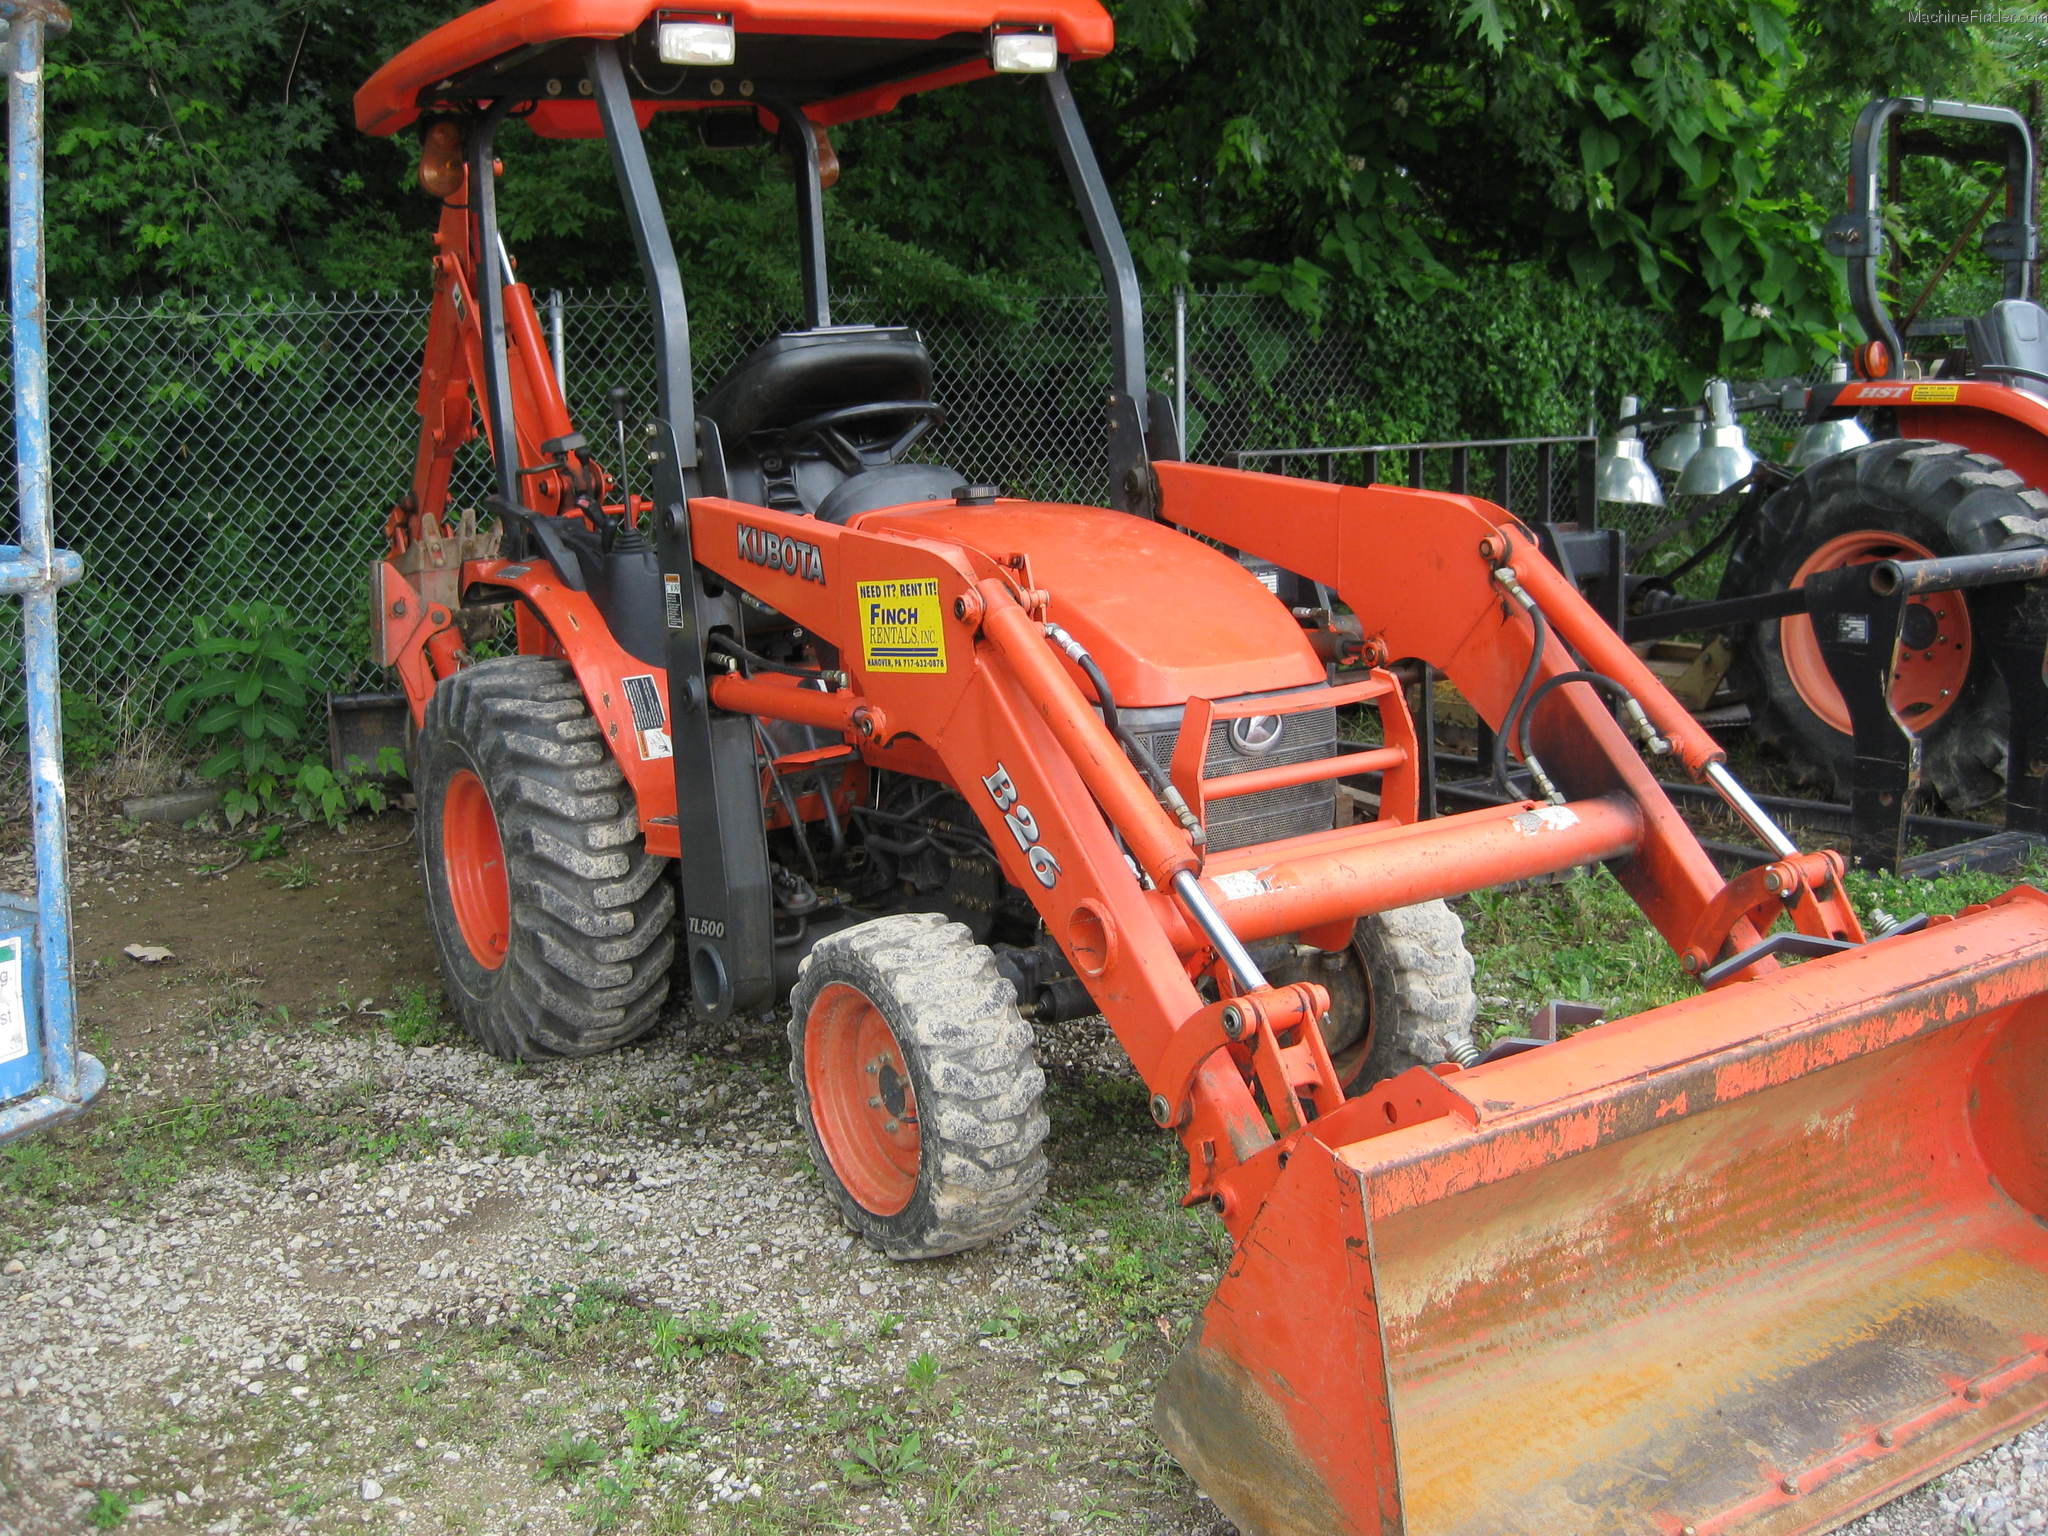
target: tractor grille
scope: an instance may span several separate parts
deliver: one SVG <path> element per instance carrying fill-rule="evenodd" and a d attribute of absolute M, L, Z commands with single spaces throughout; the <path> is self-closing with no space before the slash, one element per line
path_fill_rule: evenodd
<path fill-rule="evenodd" d="M 1217 852 L 1324 830 L 1334 826 L 1337 792 L 1334 781 L 1322 781 L 1209 802 L 1206 815 L 1207 847 Z M 1328 757 L 1337 750 L 1336 710 L 1327 708 L 1283 715 L 1281 738 L 1271 750 L 1256 754 L 1243 753 L 1229 738 L 1229 722 L 1219 720 L 1212 725 L 1206 765 L 1206 777 L 1224 777 L 1258 768 Z M 1162 769 L 1169 773 L 1184 714 L 1181 707 L 1120 710 L 1121 721 L 1144 743 Z"/>

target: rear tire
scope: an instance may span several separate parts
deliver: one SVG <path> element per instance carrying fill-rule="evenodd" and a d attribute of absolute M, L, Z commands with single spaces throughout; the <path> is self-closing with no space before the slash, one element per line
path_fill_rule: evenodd
<path fill-rule="evenodd" d="M 1046 1186 L 1044 1076 L 1036 1062 L 1031 1028 L 1016 1008 L 1014 988 L 965 927 L 934 913 L 888 915 L 827 935 L 807 955 L 790 1003 L 791 1075 L 798 1117 L 829 1191 L 851 1229 L 894 1260 L 926 1258 L 980 1246 L 1003 1236 L 1029 1214 Z"/>
<path fill-rule="evenodd" d="M 1347 949 L 1312 958 L 1296 979 L 1320 982 L 1331 991 L 1332 1005 L 1324 1036 L 1346 1096 L 1354 1096 L 1416 1065 L 1429 1066 L 1456 1059 L 1455 1043 L 1470 1043 L 1477 1009 L 1474 960 L 1465 945 L 1463 923 L 1445 901 L 1435 900 L 1360 918 Z"/>
<path fill-rule="evenodd" d="M 665 1000 L 674 947 L 674 897 L 665 860 L 646 853 L 631 795 L 568 664 L 549 658 L 516 656 L 477 663 L 442 682 L 429 702 L 415 752 L 423 883 L 449 1001 L 469 1035 L 492 1054 L 517 1060 L 589 1055 L 625 1044 L 654 1026 Z"/>
<path fill-rule="evenodd" d="M 1766 503 L 1756 527 L 1731 552 L 1721 591 L 1724 598 L 1774 591 L 1802 582 L 1806 575 L 1887 557 L 1920 558 L 1984 553 L 2048 537 L 2048 498 L 1995 460 L 1950 443 L 1898 438 L 1854 450 L 1814 465 Z M 1921 742 L 1922 782 L 1953 810 L 1969 810 L 1996 797 L 2003 789 L 2007 724 L 2006 692 L 1981 638 L 1969 634 L 1970 605 L 1964 594 L 1936 594 L 1916 604 L 1927 644 L 1895 672 L 1893 698 Z M 1804 615 L 1749 625 L 1737 649 L 1737 679 L 1750 695 L 1759 736 L 1782 754 L 1797 775 L 1847 798 L 1853 783 L 1853 747 L 1845 709 L 1812 639 L 1811 622 Z"/>

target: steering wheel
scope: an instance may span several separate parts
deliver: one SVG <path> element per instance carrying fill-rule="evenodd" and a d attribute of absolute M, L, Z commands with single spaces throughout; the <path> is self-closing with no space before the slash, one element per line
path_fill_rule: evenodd
<path fill-rule="evenodd" d="M 2018 376 L 2048 383 L 2048 372 L 2018 365 L 1985 363 L 1977 364 L 1978 372 L 2005 374 Z"/>
<path fill-rule="evenodd" d="M 895 400 L 843 406 L 815 414 L 782 430 L 786 451 L 793 453 L 814 443 L 817 451 L 848 476 L 897 462 L 921 436 L 945 419 L 944 410 L 929 400 Z M 863 423 L 908 417 L 907 427 L 886 443 L 855 443 L 845 430 Z"/>

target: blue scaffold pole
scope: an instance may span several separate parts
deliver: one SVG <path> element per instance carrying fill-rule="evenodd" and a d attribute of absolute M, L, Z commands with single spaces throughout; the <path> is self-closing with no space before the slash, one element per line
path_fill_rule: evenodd
<path fill-rule="evenodd" d="M 46 40 L 70 30 L 70 10 L 55 0 L 0 0 L 0 19 L 7 23 L 9 280 L 21 543 L 0 548 L 0 591 L 21 599 L 36 894 L 33 905 L 0 898 L 0 1058 L 25 1041 L 26 1053 L 12 1056 L 12 1065 L 40 1067 L 25 1093 L 6 1076 L 10 1060 L 0 1060 L 0 1143 L 80 1113 L 106 1082 L 102 1064 L 76 1047 L 56 611 L 57 592 L 82 572 L 77 555 L 55 548 L 48 411 L 44 221 L 44 64 Z M 9 951 L 8 926 L 18 934 Z"/>

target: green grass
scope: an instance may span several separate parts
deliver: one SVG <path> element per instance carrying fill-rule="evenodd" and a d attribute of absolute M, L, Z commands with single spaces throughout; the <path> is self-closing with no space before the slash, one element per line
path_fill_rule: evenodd
<path fill-rule="evenodd" d="M 1533 1010 L 1554 998 L 1595 1003 L 1615 1018 L 1674 1001 L 1697 990 L 1665 943 L 1610 873 L 1602 868 L 1589 873 L 1575 872 L 1556 885 L 1478 892 L 1458 904 L 1477 966 L 1476 989 L 1480 996 L 1509 998 L 1508 1022 L 1513 1033 Z"/>
<path fill-rule="evenodd" d="M 1477 966 L 1476 990 L 1481 997 L 1507 998 L 1505 1025 L 1512 1034 L 1538 1006 L 1553 999 L 1595 1003 L 1614 1019 L 1691 996 L 1698 988 L 1680 969 L 1672 951 L 1608 871 L 1575 872 L 1555 885 L 1479 892 L 1457 903 Z M 2035 859 L 2015 873 L 1967 871 L 1931 880 L 1852 870 L 1845 881 L 1855 909 L 1870 929 L 1879 910 L 1900 921 L 1916 914 L 1952 913 L 1991 900 L 2017 884 L 2048 885 L 2048 860 Z"/>
<path fill-rule="evenodd" d="M 461 1032 L 444 1017 L 438 993 L 413 985 L 401 993 L 387 1020 L 389 1032 L 396 1043 L 407 1047 L 434 1046 L 456 1042 Z"/>
<path fill-rule="evenodd" d="M 377 1164 L 426 1154 L 461 1129 L 458 1122 L 425 1116 L 408 1119 L 378 1118 L 350 1084 L 298 1098 L 229 1089 L 109 1116 L 0 1149 L 0 1203 L 18 1208 L 96 1202 L 136 1209 L 198 1168 L 237 1165 L 259 1172 L 297 1172 L 348 1159 Z"/>

